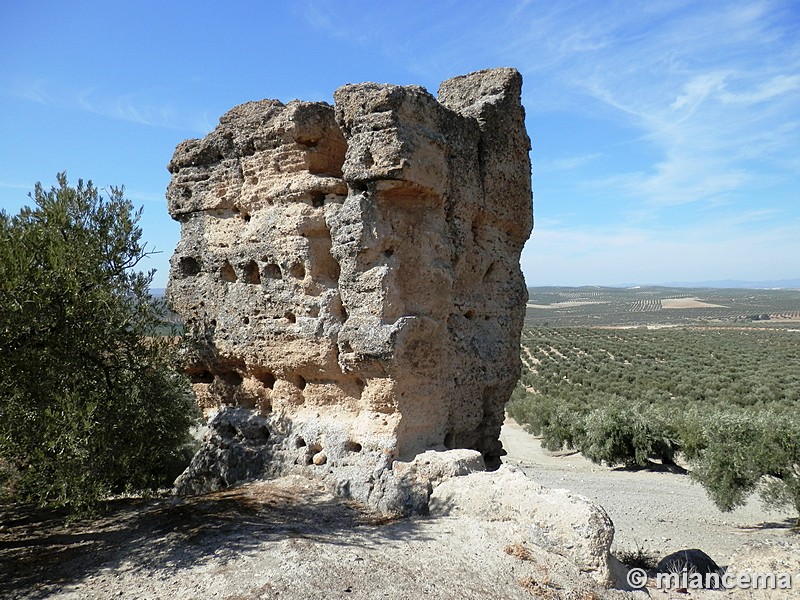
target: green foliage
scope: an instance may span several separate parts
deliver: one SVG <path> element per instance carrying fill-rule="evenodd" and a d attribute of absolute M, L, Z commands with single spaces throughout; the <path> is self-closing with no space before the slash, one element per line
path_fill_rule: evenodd
<path fill-rule="evenodd" d="M 632 288 L 591 287 L 541 287 L 529 288 L 529 303 L 526 312 L 526 324 L 534 327 L 617 326 L 646 326 L 655 324 L 688 325 L 706 324 L 716 326 L 722 323 L 744 327 L 776 328 L 784 326 L 791 327 L 800 316 L 800 289 L 732 289 L 647 286 Z M 662 301 L 671 299 L 696 299 L 701 302 L 687 308 L 671 308 L 668 301 L 665 305 Z"/>
<path fill-rule="evenodd" d="M 800 420 L 791 414 L 747 411 L 724 411 L 711 414 L 704 423 L 702 449 L 697 451 L 693 460 L 694 468 L 690 475 L 704 486 L 715 503 L 721 510 L 731 510 L 744 504 L 750 494 L 757 491 L 765 503 L 775 506 L 792 506 L 800 513 Z"/>
<path fill-rule="evenodd" d="M 680 453 L 692 464 L 694 478 L 704 485 L 718 506 L 726 511 L 742 504 L 756 490 L 768 503 L 794 506 L 800 513 L 800 423 L 794 414 L 800 394 L 800 335 L 787 330 L 707 329 L 616 330 L 584 328 L 534 328 L 524 330 L 522 358 L 527 367 L 508 407 L 509 414 L 542 438 L 543 446 L 549 449 L 575 448 L 593 461 L 610 465 L 647 466 L 656 461 L 670 465 Z"/>
<path fill-rule="evenodd" d="M 649 465 L 654 458 L 664 463 L 673 463 L 677 444 L 672 430 L 657 411 L 648 407 L 629 405 L 615 396 L 609 404 L 591 412 L 585 418 L 585 433 L 579 445 L 582 454 L 594 462 L 612 465 L 622 464 L 629 467 L 641 467 Z"/>
<path fill-rule="evenodd" d="M 71 508 L 79 513 L 93 509 L 107 494 L 157 488 L 168 483 L 187 448 L 189 427 L 197 420 L 188 382 L 177 370 L 175 337 L 153 335 L 164 323 L 165 306 L 151 297 L 148 291 L 152 276 L 132 270 L 147 254 L 137 223 L 140 217 L 118 187 L 111 189 L 107 201 L 89 181 L 70 188 L 64 173 L 57 175 L 58 186 L 47 191 L 38 183 L 32 196 L 36 207 L 27 207 L 12 217 L 0 211 L 0 468 L 16 499 Z"/>

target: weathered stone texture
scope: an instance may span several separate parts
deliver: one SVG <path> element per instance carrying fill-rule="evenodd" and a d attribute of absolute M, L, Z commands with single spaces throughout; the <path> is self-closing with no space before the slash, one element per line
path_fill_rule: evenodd
<path fill-rule="evenodd" d="M 168 168 L 173 176 L 167 192 L 170 214 L 181 223 L 182 235 L 172 260 L 168 296 L 198 347 L 188 366 L 202 407 L 219 410 L 204 448 L 178 483 L 181 491 L 196 491 L 233 483 L 232 479 L 304 469 L 325 479 L 337 489 L 384 510 L 398 510 L 408 499 L 401 490 L 414 457 L 428 449 L 477 449 L 489 466 L 497 466 L 502 450 L 498 438 L 505 405 L 519 373 L 519 339 L 527 294 L 519 264 L 520 251 L 532 228 L 529 147 L 520 100 L 521 76 L 513 69 L 494 69 L 448 80 L 441 85 L 438 100 L 420 87 L 372 84 L 346 85 L 335 92 L 335 108 L 324 103 L 260 101 L 233 108 L 207 138 L 180 143 Z M 258 467 L 233 470 L 216 466 L 245 448 Z"/>
<path fill-rule="evenodd" d="M 516 523 L 523 535 L 524 541 L 566 558 L 605 586 L 625 581 L 609 553 L 614 534 L 614 526 L 604 509 L 586 498 L 563 489 L 548 489 L 537 484 L 516 468 L 505 465 L 493 473 L 474 473 L 466 477 L 449 478 L 436 487 L 428 501 L 431 515 L 466 516 L 480 519 Z"/>

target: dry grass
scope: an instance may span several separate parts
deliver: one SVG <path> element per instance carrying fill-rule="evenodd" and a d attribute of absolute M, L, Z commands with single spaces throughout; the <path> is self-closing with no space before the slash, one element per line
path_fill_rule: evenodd
<path fill-rule="evenodd" d="M 658 557 L 652 552 L 641 547 L 637 543 L 636 550 L 618 550 L 615 555 L 619 561 L 630 568 L 640 568 L 647 571 L 655 568 L 658 562 Z"/>
<path fill-rule="evenodd" d="M 546 600 L 556 600 L 562 597 L 558 592 L 561 588 L 552 583 L 546 575 L 540 579 L 532 577 L 526 577 L 517 581 L 518 585 L 527 591 L 533 596 L 537 598 L 542 598 Z"/>
<path fill-rule="evenodd" d="M 509 555 L 520 560 L 527 561 L 533 561 L 534 557 L 530 550 L 521 543 L 517 541 L 516 543 L 508 545 L 504 548 L 504 552 Z"/>
<path fill-rule="evenodd" d="M 554 591 L 547 587 L 547 584 L 538 582 L 534 577 L 526 577 L 517 581 L 519 585 L 533 596 L 539 598 L 553 599 L 557 597 Z"/>
<path fill-rule="evenodd" d="M 562 597 L 559 591 L 564 589 L 554 582 L 546 568 L 540 564 L 536 564 L 533 553 L 522 543 L 516 542 L 505 547 L 504 552 L 509 555 L 523 561 L 534 562 L 534 568 L 536 572 L 536 576 L 528 576 L 517 580 L 517 584 L 533 596 L 537 598 L 543 598 L 549 600 L 554 600 Z"/>

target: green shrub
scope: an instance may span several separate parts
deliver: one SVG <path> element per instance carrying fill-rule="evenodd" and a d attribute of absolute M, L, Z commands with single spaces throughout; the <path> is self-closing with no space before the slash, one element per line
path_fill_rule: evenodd
<path fill-rule="evenodd" d="M 14 218 L 0 211 L 0 464 L 7 490 L 18 500 L 68 507 L 79 513 L 89 511 L 110 493 L 153 489 L 168 484 L 189 441 L 189 428 L 196 420 L 196 410 L 187 380 L 177 369 L 175 337 L 154 335 L 163 322 L 164 304 L 153 300 L 148 291 L 152 276 L 133 270 L 147 254 L 137 223 L 140 217 L 119 188 L 112 188 L 106 201 L 91 182 L 70 187 L 64 173 L 57 176 L 58 186 L 47 191 L 38 183 L 32 196 L 36 207 L 26 207 Z"/>
<path fill-rule="evenodd" d="M 702 449 L 698 450 L 693 459 L 692 477 L 704 486 L 715 503 L 722 510 L 731 510 L 744 504 L 752 493 L 758 492 L 764 502 L 774 506 L 792 506 L 800 515 L 800 420 L 789 414 L 730 410 L 711 413 L 704 423 Z"/>
<path fill-rule="evenodd" d="M 629 405 L 616 397 L 608 404 L 591 412 L 585 419 L 586 434 L 580 446 L 581 453 L 594 462 L 632 467 L 636 466 L 641 467 L 651 464 L 651 459 L 656 459 L 666 463 L 672 463 L 679 445 L 671 428 L 656 410 L 640 405 Z"/>
<path fill-rule="evenodd" d="M 542 444 L 548 451 L 559 451 L 563 449 L 571 449 L 580 447 L 586 435 L 584 412 L 576 411 L 567 404 L 558 400 L 551 400 L 545 404 L 546 410 L 537 413 L 535 406 L 530 407 L 534 414 L 538 415 L 541 425 Z"/>
<path fill-rule="evenodd" d="M 693 465 L 695 479 L 704 485 L 719 507 L 728 510 L 743 504 L 752 493 L 758 493 L 769 504 L 794 506 L 800 514 L 800 427 L 795 408 L 800 397 L 800 338 L 793 332 L 782 330 L 703 329 L 621 330 L 567 327 L 526 329 L 522 335 L 523 354 L 536 369 L 527 369 L 521 380 L 530 391 L 518 388 L 509 407 L 509 414 L 541 438 L 544 447 L 555 451 L 564 447 L 578 449 L 589 459 L 611 465 L 648 466 L 654 459 L 669 464 L 680 454 Z"/>
<path fill-rule="evenodd" d="M 582 416 L 573 414 L 568 407 L 553 398 L 535 396 L 526 391 L 518 381 L 507 407 L 507 411 L 510 416 L 525 427 L 531 434 L 542 437 L 542 446 L 549 450 L 554 451 L 576 447 L 583 436 L 582 427 L 583 423 Z"/>

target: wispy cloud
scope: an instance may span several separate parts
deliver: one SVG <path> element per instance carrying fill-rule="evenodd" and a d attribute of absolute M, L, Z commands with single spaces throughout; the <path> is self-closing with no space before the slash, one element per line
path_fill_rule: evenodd
<path fill-rule="evenodd" d="M 736 93 L 726 92 L 720 95 L 720 99 L 725 103 L 741 104 L 752 105 L 770 100 L 778 96 L 800 90 L 800 75 L 776 75 L 771 79 L 757 86 L 757 88 L 751 91 L 742 93 Z"/>
<path fill-rule="evenodd" d="M 10 189 L 17 190 L 15 189 L 23 190 L 27 190 L 32 191 L 34 187 L 34 184 L 30 184 L 15 182 L 0 181 L 0 188 L 5 189 Z"/>
<path fill-rule="evenodd" d="M 777 0 L 696 3 L 689 0 L 656 3 L 580 0 L 550 3 L 521 0 L 504 8 L 462 4 L 443 20 L 428 5 L 422 12 L 424 39 L 434 41 L 420 50 L 421 35 L 415 31 L 416 48 L 405 45 L 384 13 L 378 18 L 368 12 L 341 21 L 331 4 L 305 3 L 306 19 L 322 32 L 339 41 L 367 31 L 370 47 L 393 57 L 411 71 L 432 80 L 452 70 L 504 64 L 518 66 L 525 76 L 524 103 L 532 121 L 574 117 L 588 124 L 601 123 L 617 137 L 593 137 L 573 156 L 559 155 L 534 141 L 533 168 L 535 193 L 538 178 L 549 178 L 551 196 L 536 202 L 536 229 L 522 259 L 530 282 L 547 282 L 536 275 L 552 267 L 551 281 L 587 282 L 600 273 L 604 280 L 713 279 L 734 263 L 744 270 L 729 275 L 741 278 L 749 268 L 755 279 L 760 265 L 770 265 L 776 278 L 798 270 L 789 257 L 799 256 L 797 210 L 781 212 L 782 200 L 760 191 L 796 180 L 800 158 L 800 41 L 794 29 L 798 16 L 791 4 Z M 591 228 L 584 223 L 596 216 L 602 221 Z M 462 20 L 483 24 L 459 29 Z M 550 207 L 563 213 L 559 216 L 546 212 Z M 597 176 L 600 160 L 605 174 Z"/>
<path fill-rule="evenodd" d="M 347 30 L 334 24 L 332 16 L 336 12 L 328 10 L 317 2 L 307 1 L 300 2 L 300 5 L 304 16 L 311 25 L 316 28 L 325 32 L 330 35 L 340 38 L 347 36 Z"/>
<path fill-rule="evenodd" d="M 33 80 L 25 82 L 18 81 L 7 88 L 6 95 L 43 105 L 59 106 L 64 108 L 79 110 L 112 119 L 134 123 L 145 126 L 190 131 L 197 133 L 206 133 L 215 127 L 209 118 L 207 112 L 180 110 L 170 101 L 161 99 L 158 91 L 143 91 L 114 94 L 104 93 L 96 88 L 71 89 L 67 86 L 60 86 L 57 94 L 51 91 L 55 84 L 44 80 Z"/>
<path fill-rule="evenodd" d="M 296 4 L 296 8 L 304 19 L 314 28 L 334 38 L 360 44 L 366 43 L 370 38 L 370 34 L 375 35 L 376 31 L 372 28 L 364 28 L 356 27 L 344 17 L 341 5 L 337 3 L 332 3 L 326 0 L 303 0 Z M 364 18 L 370 11 L 361 11 L 359 17 Z"/>
<path fill-rule="evenodd" d="M 684 156 L 679 153 L 675 153 L 656 163 L 648 171 L 624 173 L 586 182 L 587 186 L 606 191 L 615 190 L 625 196 L 644 199 L 647 203 L 638 205 L 643 209 L 666 209 L 697 202 L 717 203 L 720 199 L 738 190 L 755 176 L 743 169 L 737 169 L 721 161 L 694 155 Z"/>
<path fill-rule="evenodd" d="M 151 193 L 132 190 L 125 189 L 125 197 L 136 203 L 137 202 L 154 203 L 160 205 L 165 205 L 166 202 L 164 193 Z"/>
<path fill-rule="evenodd" d="M 724 89 L 725 84 L 725 80 L 729 73 L 723 72 L 712 72 L 692 77 L 683 87 L 683 93 L 678 96 L 669 107 L 674 111 L 685 109 L 684 113 L 680 118 L 685 121 L 686 113 L 691 114 L 714 93 Z"/>
<path fill-rule="evenodd" d="M 549 172 L 569 171 L 577 169 L 584 166 L 601 157 L 602 153 L 592 153 L 586 155 L 562 158 L 560 159 L 546 159 L 534 160 L 533 171 L 539 174 Z"/>
<path fill-rule="evenodd" d="M 48 92 L 46 81 L 39 79 L 32 79 L 25 81 L 16 81 L 7 85 L 6 91 L 6 95 L 17 98 L 40 104 L 48 104 L 52 102 L 52 98 Z"/>
<path fill-rule="evenodd" d="M 788 221 L 775 225 L 775 213 L 755 211 L 729 220 L 688 224 L 677 228 L 649 228 L 549 227 L 541 223 L 525 249 L 521 261 L 528 285 L 572 285 L 628 283 L 662 283 L 668 281 L 697 281 L 711 278 L 760 279 L 780 279 L 796 272 L 796 256 L 800 255 L 800 241 L 796 235 L 800 222 Z"/>
<path fill-rule="evenodd" d="M 649 9 L 618 2 L 609 4 L 574 3 L 565 8 L 542 10 L 540 6 L 517 14 L 506 52 L 518 58 L 525 71 L 532 73 L 540 88 L 532 109 L 563 107 L 595 117 L 619 119 L 641 131 L 641 137 L 662 154 L 647 170 L 611 173 L 605 183 L 656 208 L 695 202 L 716 202 L 719 196 L 737 192 L 761 176 L 757 169 L 767 164 L 778 171 L 800 159 L 800 141 L 796 124 L 800 117 L 800 44 L 786 15 L 787 5 L 779 2 L 737 3 L 670 3 Z"/>
<path fill-rule="evenodd" d="M 76 94 L 74 101 L 81 110 L 113 119 L 125 121 L 147 126 L 181 130 L 188 130 L 200 133 L 206 133 L 212 128 L 205 113 L 201 115 L 188 115 L 177 109 L 172 102 L 157 100 L 153 97 L 155 93 L 135 92 L 116 95 L 106 95 L 94 89 L 84 89 Z"/>

